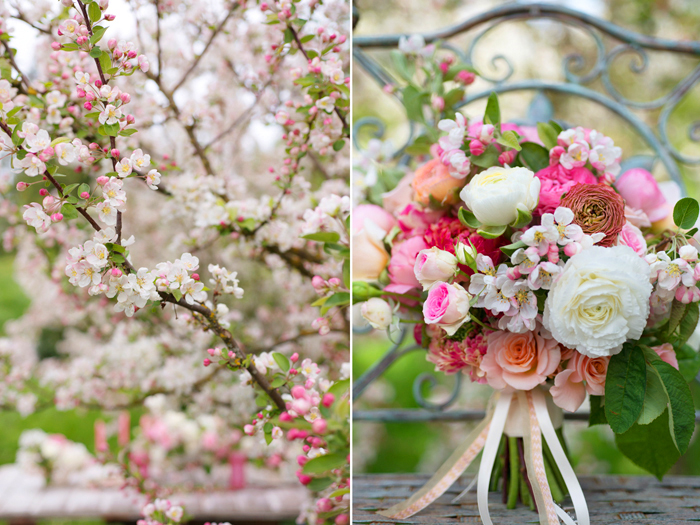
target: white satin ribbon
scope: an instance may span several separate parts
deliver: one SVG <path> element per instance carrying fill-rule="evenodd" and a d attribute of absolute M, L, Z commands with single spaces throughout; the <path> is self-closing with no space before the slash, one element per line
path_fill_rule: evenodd
<path fill-rule="evenodd" d="M 493 525 L 488 509 L 488 493 L 491 475 L 505 425 L 511 403 L 513 397 L 513 393 L 502 392 L 496 405 L 482 455 L 480 466 L 478 473 L 477 497 L 478 507 L 481 519 L 484 525 Z"/>
<path fill-rule="evenodd" d="M 542 434 L 548 445 L 557 466 L 564 480 L 573 504 L 577 519 L 576 523 L 560 506 L 555 506 L 558 515 L 566 525 L 590 525 L 589 513 L 584 495 L 573 469 L 560 443 L 550 418 L 543 391 L 539 388 L 534 388 L 532 392 L 532 398 L 537 418 Z"/>

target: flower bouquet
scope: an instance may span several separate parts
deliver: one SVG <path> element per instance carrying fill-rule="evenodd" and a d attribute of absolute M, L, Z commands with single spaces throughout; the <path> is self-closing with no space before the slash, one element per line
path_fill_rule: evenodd
<path fill-rule="evenodd" d="M 579 524 L 590 523 L 585 499 L 568 459 L 561 431 L 562 410 L 576 411 L 590 395 L 590 424 L 610 424 L 622 454 L 660 478 L 687 449 L 694 427 L 694 406 L 688 384 L 700 370 L 700 358 L 687 342 L 698 322 L 700 268 L 695 226 L 700 209 L 696 200 L 684 197 L 673 206 L 648 171 L 634 168 L 620 175 L 622 150 L 601 132 L 582 128 L 564 129 L 552 121 L 529 128 L 501 122 L 497 95 L 490 95 L 483 122 L 470 122 L 461 114 L 439 121 L 440 138 L 429 148 L 433 158 L 405 176 L 391 192 L 384 194 L 383 205 L 363 204 L 356 208 L 354 219 L 355 251 L 354 300 L 362 303 L 362 316 L 374 327 L 395 332 L 401 323 L 413 323 L 415 337 L 438 370 L 450 374 L 460 372 L 495 389 L 485 418 L 429 482 L 410 499 L 381 513 L 399 519 L 415 514 L 447 490 L 482 449 L 476 493 L 482 522 L 489 524 L 488 491 L 501 489 L 509 509 L 521 502 L 538 511 L 540 523 L 574 523 L 557 504 L 570 494 Z"/>

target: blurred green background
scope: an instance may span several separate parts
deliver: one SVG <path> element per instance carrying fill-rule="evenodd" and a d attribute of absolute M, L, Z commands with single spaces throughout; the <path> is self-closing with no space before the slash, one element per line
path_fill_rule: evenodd
<path fill-rule="evenodd" d="M 579 75 L 589 72 L 595 62 L 596 48 L 593 40 L 585 31 L 551 21 L 508 21 L 486 35 L 475 50 L 473 63 L 480 72 L 495 77 L 502 76 L 506 70 L 505 62 L 491 59 L 501 54 L 509 58 L 515 70 L 510 82 L 530 78 L 564 81 L 563 64 L 568 54 L 581 54 L 583 69 L 572 71 Z M 472 428 L 473 423 L 404 423 L 388 424 L 356 422 L 354 428 L 354 472 L 434 472 Z M 506 2 L 491 0 L 354 0 L 359 18 L 354 35 L 428 32 L 455 24 Z M 696 0 L 563 0 L 552 3 L 580 10 L 631 30 L 657 37 L 684 40 L 700 40 L 700 3 Z M 649 51 L 647 68 L 636 74 L 629 66 L 642 63 L 637 55 L 625 52 L 613 61 L 609 73 L 611 82 L 622 95 L 634 101 L 651 101 L 666 94 L 698 65 L 699 58 Z M 419 350 L 402 357 L 360 397 L 354 409 L 389 408 L 418 408 L 412 392 L 414 379 L 423 372 L 432 373 L 439 383 L 431 392 L 423 391 L 437 401 L 448 399 L 455 378 L 433 372 L 433 365 L 425 360 L 425 351 Z M 568 421 L 564 429 L 578 473 L 646 474 L 618 452 L 610 428 L 587 428 L 587 423 Z M 625 159 L 637 154 L 650 154 L 651 150 L 626 122 L 613 113 L 591 102 L 569 96 L 547 94 L 554 106 L 555 117 L 574 124 L 598 129 L 613 138 L 623 150 Z M 396 147 L 403 145 L 409 134 L 404 110 L 396 99 L 384 93 L 356 62 L 353 71 L 353 121 L 368 116 L 380 117 L 387 126 L 385 136 Z M 688 135 L 688 127 L 700 118 L 700 89 L 694 87 L 671 113 L 667 130 L 670 142 L 683 154 L 700 157 L 700 148 Z M 392 345 L 384 334 L 355 335 L 353 349 L 353 371 L 355 380 L 383 355 Z M 525 117 L 534 92 L 501 94 L 501 111 L 505 120 Z M 490 388 L 472 384 L 465 378 L 462 393 L 453 407 L 461 409 L 483 409 L 490 392 Z M 696 433 L 689 449 L 669 474 L 700 475 L 700 441 Z M 681 166 L 681 172 L 690 196 L 700 197 L 700 172 L 696 166 Z M 661 110 L 632 111 L 656 131 Z M 450 43 L 463 50 L 467 49 L 477 30 L 450 39 Z M 463 109 L 467 116 L 482 116 L 485 104 L 478 102 Z M 390 69 L 388 53 L 384 51 L 368 51 L 374 58 Z M 697 409 L 700 409 L 700 385 L 696 381 L 691 387 Z M 491 86 L 481 79 L 467 89 L 473 93 Z M 660 181 L 669 178 L 658 162 L 653 171 Z M 598 91 L 605 91 L 599 78 L 586 85 Z M 361 148 L 371 136 L 368 129 L 359 136 Z M 604 37 L 608 52 L 620 42 Z"/>

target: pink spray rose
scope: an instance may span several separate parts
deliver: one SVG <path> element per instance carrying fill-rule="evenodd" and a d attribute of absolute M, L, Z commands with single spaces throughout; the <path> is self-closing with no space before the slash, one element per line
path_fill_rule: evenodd
<path fill-rule="evenodd" d="M 419 288 L 420 284 L 416 278 L 414 272 L 414 268 L 417 255 L 422 250 L 428 248 L 422 237 L 416 236 L 399 243 L 394 243 L 391 258 L 389 262 L 388 270 L 391 283 L 385 287 L 385 291 L 403 294 L 415 288 Z M 357 253 L 357 248 L 353 245 L 353 251 Z"/>
<path fill-rule="evenodd" d="M 617 245 L 623 245 L 628 246 L 634 250 L 638 255 L 643 256 L 646 254 L 647 244 L 643 234 L 642 234 L 641 230 L 629 222 L 627 222 L 618 235 Z"/>
<path fill-rule="evenodd" d="M 609 360 L 608 356 L 593 358 L 584 355 L 574 350 L 572 356 L 568 361 L 566 369 L 557 374 L 554 385 L 550 390 L 556 405 L 568 411 L 574 412 L 579 408 L 585 399 L 586 392 L 592 395 L 604 395 L 605 389 L 605 381 Z"/>
<path fill-rule="evenodd" d="M 561 349 L 556 340 L 543 337 L 540 333 L 530 331 L 523 333 L 513 333 L 506 331 L 499 331 L 488 335 L 488 349 L 486 355 L 482 358 L 481 368 L 486 374 L 486 379 L 491 388 L 502 389 L 509 387 L 518 390 L 530 390 L 540 384 L 544 383 L 549 375 L 555 372 L 561 360 Z"/>
<path fill-rule="evenodd" d="M 615 183 L 616 188 L 625 200 L 627 205 L 633 208 L 639 209 L 645 212 L 651 222 L 660 221 L 667 217 L 670 211 L 667 205 L 667 201 L 660 189 L 658 184 L 651 173 L 646 170 L 640 168 L 636 168 L 627 171 L 621 175 Z"/>
<path fill-rule="evenodd" d="M 397 220 L 388 212 L 380 206 L 369 204 L 362 204 L 355 207 L 353 211 L 353 233 L 358 233 L 365 225 L 365 220 L 369 220 L 379 227 L 387 233 L 391 231 L 394 227 L 398 225 Z"/>
<path fill-rule="evenodd" d="M 669 343 L 664 343 L 664 344 L 657 346 L 651 348 L 660 356 L 661 360 L 669 364 L 675 368 L 679 369 L 678 361 L 673 346 Z"/>
<path fill-rule="evenodd" d="M 414 267 L 414 273 L 416 278 L 423 287 L 423 291 L 429 288 L 438 281 L 446 281 L 454 276 L 457 269 L 458 263 L 457 258 L 452 254 L 435 247 L 431 247 L 433 248 L 421 250 L 418 255 Z"/>
<path fill-rule="evenodd" d="M 540 215 L 547 213 L 553 213 L 560 204 L 562 195 L 578 183 L 589 184 L 597 184 L 598 181 L 591 171 L 585 168 L 576 168 L 569 170 L 565 169 L 561 164 L 555 164 L 539 171 L 534 175 L 541 181 L 540 193 L 540 197 L 536 213 Z"/>
<path fill-rule="evenodd" d="M 448 335 L 453 335 L 466 320 L 469 314 L 470 302 L 471 297 L 463 287 L 457 284 L 450 284 L 442 282 L 437 282 L 430 290 L 427 298 L 423 306 L 424 321 L 428 324 L 434 324 L 444 329 Z"/>

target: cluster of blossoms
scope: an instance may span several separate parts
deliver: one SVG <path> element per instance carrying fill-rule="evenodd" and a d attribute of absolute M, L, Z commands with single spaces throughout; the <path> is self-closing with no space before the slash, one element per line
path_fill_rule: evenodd
<path fill-rule="evenodd" d="M 125 485 L 157 494 L 159 486 L 230 486 L 227 476 L 210 478 L 200 474 L 208 469 L 231 473 L 240 460 L 292 477 L 302 445 L 294 440 L 244 435 L 252 413 L 273 421 L 284 409 L 291 384 L 264 380 L 272 353 L 288 356 L 303 351 L 302 368 L 315 371 L 319 385 L 340 377 L 347 353 L 347 280 L 342 277 L 348 256 L 347 228 L 348 42 L 349 5 L 343 0 L 253 3 L 161 2 L 157 10 L 137 5 L 140 32 L 101 40 L 114 16 L 108 13 L 109 1 L 73 1 L 57 12 L 49 7 L 23 10 L 23 17 L 54 37 L 38 41 L 35 79 L 13 66 L 12 77 L 0 81 L 0 118 L 5 135 L 2 149 L 20 173 L 0 172 L 0 213 L 10 226 L 3 232 L 3 248 L 16 252 L 18 282 L 33 302 L 24 317 L 6 325 L 0 348 L 4 369 L 0 405 L 27 413 L 44 402 L 66 409 L 87 404 L 122 410 L 165 395 L 170 410 L 145 419 L 129 446 Z M 335 216 L 339 238 L 329 241 L 308 236 L 306 216 L 319 207 Z M 348 448 L 348 416 L 332 416 L 325 449 L 332 452 Z M 328 284 L 321 318 L 313 275 Z M 325 516 L 331 521 L 348 506 L 342 493 Z M 255 297 L 243 293 L 242 282 L 257 282 Z M 323 512 L 314 507 L 304 512 L 315 520 Z M 203 38 L 209 40 L 203 53 L 194 55 Z M 3 13 L 3 29 L 12 12 L 12 5 Z M 146 473 L 146 484 L 131 483 Z M 346 453 L 339 468 L 348 472 Z M 163 307 L 146 309 L 150 301 Z M 210 352 L 203 368 L 202 352 Z"/>
<path fill-rule="evenodd" d="M 532 129 L 497 123 L 470 125 L 459 113 L 455 120 L 441 122 L 440 128 L 447 133 L 432 150 L 437 157 L 413 172 L 385 197 L 384 206 L 360 205 L 355 210 L 355 299 L 365 301 L 361 313 L 374 328 L 386 329 L 405 319 L 414 319 L 416 340 L 428 350 L 428 360 L 444 373 L 465 372 L 475 381 L 500 389 L 528 390 L 549 383 L 555 404 L 573 412 L 583 403 L 586 394 L 604 396 L 608 363 L 627 343 L 648 336 L 659 358 L 679 369 L 673 345 L 655 329 L 668 326 L 670 311 L 699 302 L 698 242 L 685 229 L 654 235 L 668 227 L 671 208 L 651 174 L 642 169 L 628 170 L 619 179 L 621 152 L 609 138 L 596 131 L 581 128 L 561 130 L 549 150 L 549 166 L 508 167 L 517 160 L 520 147 L 516 142 L 493 159 L 503 166 L 479 167 L 470 164 L 469 157 L 484 155 L 484 147 L 504 146 L 506 133 L 545 151 L 544 143 Z M 380 289 L 360 282 L 380 282 Z"/>
<path fill-rule="evenodd" d="M 169 500 L 163 499 L 157 499 L 152 503 L 148 503 L 142 510 L 142 514 L 145 519 L 137 520 L 137 525 L 174 525 L 182 522 L 184 515 L 184 510 L 181 506 L 172 504 Z"/>
<path fill-rule="evenodd" d="M 20 437 L 17 455 L 17 462 L 21 467 L 29 472 L 40 472 L 49 483 L 60 484 L 76 483 L 76 474 L 96 462 L 83 443 L 76 443 L 59 434 L 48 434 L 39 429 L 25 430 Z"/>

